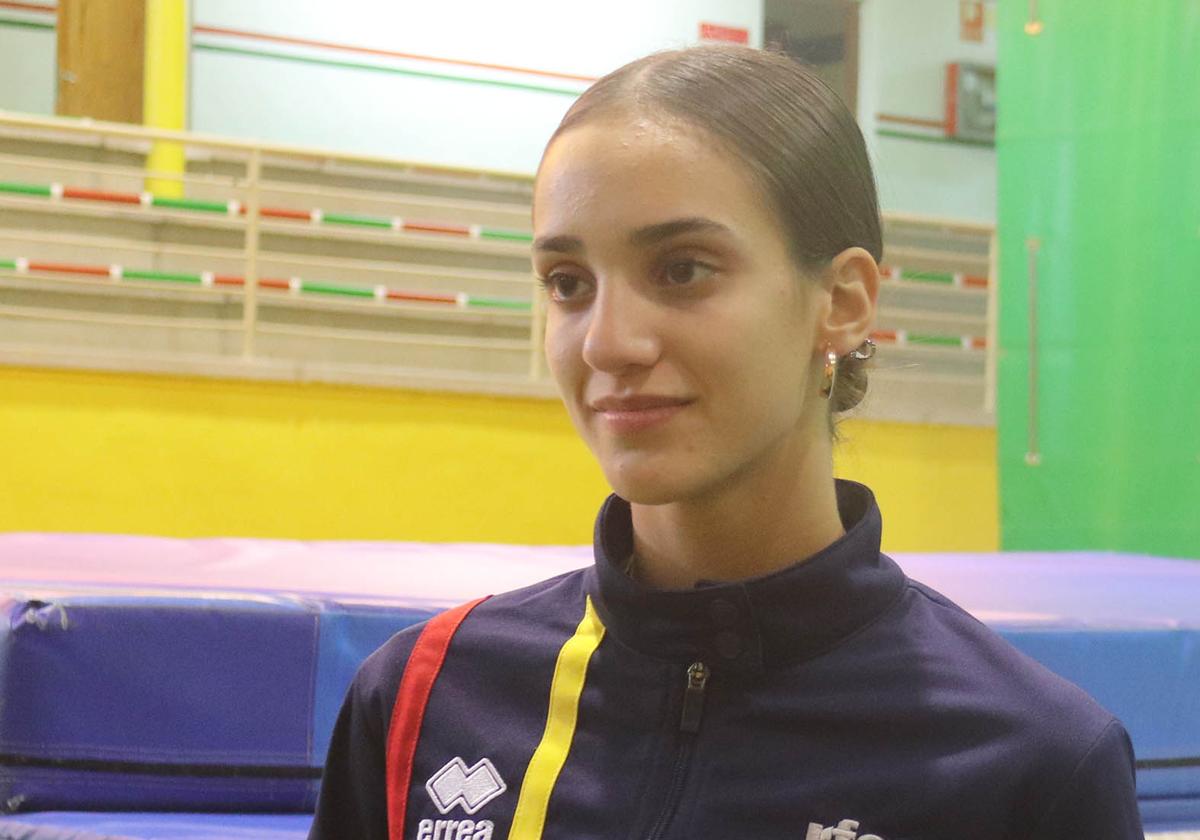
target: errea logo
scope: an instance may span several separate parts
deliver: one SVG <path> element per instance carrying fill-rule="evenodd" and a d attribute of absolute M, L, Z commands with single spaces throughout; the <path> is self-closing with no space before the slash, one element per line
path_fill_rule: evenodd
<path fill-rule="evenodd" d="M 461 757 L 455 757 L 435 773 L 427 782 L 425 787 L 438 811 L 445 816 L 458 806 L 468 815 L 472 815 L 507 789 L 505 783 L 488 758 L 484 758 L 469 768 Z M 424 819 L 419 822 L 416 840 L 491 840 L 494 829 L 493 821 L 487 820 Z"/>
<path fill-rule="evenodd" d="M 860 822 L 846 819 L 839 822 L 836 826 L 824 827 L 817 823 L 810 823 L 804 840 L 885 840 L 877 835 L 871 834 L 858 835 L 857 830 Z"/>
<path fill-rule="evenodd" d="M 483 758 L 469 769 L 461 757 L 455 757 L 432 776 L 425 785 L 437 809 L 443 814 L 447 814 L 459 804 L 468 815 L 473 814 L 506 790 L 506 785 L 488 758 Z"/>
<path fill-rule="evenodd" d="M 465 820 L 436 820 L 424 819 L 419 822 L 417 840 L 492 840 L 494 828 L 492 821 L 488 820 L 474 821 L 469 819 Z"/>

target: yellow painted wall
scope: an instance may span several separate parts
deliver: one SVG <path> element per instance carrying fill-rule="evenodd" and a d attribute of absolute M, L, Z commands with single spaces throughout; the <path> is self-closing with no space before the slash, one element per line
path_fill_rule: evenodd
<path fill-rule="evenodd" d="M 999 551 L 999 510 L 995 428 L 933 425 L 848 420 L 840 427 L 846 440 L 835 453 L 835 474 L 867 484 L 875 492 L 883 518 L 883 547 L 885 551 Z"/>
<path fill-rule="evenodd" d="M 0 531 L 55 531 L 336 539 L 582 543 L 590 541 L 592 520 L 608 488 L 558 402 L 318 385 L 281 384 L 0 367 Z M 872 485 L 884 510 L 884 550 L 996 550 L 998 543 L 994 430 L 851 421 L 842 426 L 847 440 L 837 455 L 837 473 Z"/>

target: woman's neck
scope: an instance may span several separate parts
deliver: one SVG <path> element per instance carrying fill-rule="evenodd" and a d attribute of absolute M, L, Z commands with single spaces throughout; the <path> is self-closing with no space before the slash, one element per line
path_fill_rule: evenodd
<path fill-rule="evenodd" d="M 646 584 L 658 588 L 688 588 L 700 580 L 736 580 L 763 575 L 810 557 L 845 534 L 838 511 L 830 451 L 823 447 L 788 458 L 773 458 L 767 467 L 729 482 L 701 497 L 660 505 L 632 505 L 635 559 L 634 574 Z"/>

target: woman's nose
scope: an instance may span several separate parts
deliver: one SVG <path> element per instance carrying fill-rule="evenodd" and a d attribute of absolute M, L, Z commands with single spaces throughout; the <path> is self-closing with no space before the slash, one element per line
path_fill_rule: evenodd
<path fill-rule="evenodd" d="M 661 347 L 653 304 L 628 285 L 618 281 L 601 284 L 589 309 L 582 353 L 584 361 L 593 369 L 610 373 L 619 373 L 633 367 L 649 367 L 657 361 Z"/>

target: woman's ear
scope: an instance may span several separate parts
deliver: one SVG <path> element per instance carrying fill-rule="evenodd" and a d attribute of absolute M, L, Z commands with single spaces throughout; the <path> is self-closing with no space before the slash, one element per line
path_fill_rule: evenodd
<path fill-rule="evenodd" d="M 878 265 L 869 252 L 860 247 L 851 247 L 835 256 L 826 270 L 822 285 L 829 295 L 829 303 L 818 322 L 816 334 L 819 345 L 816 349 L 819 353 L 830 344 L 839 356 L 843 356 L 858 348 L 873 331 L 876 321 L 880 277 Z"/>

